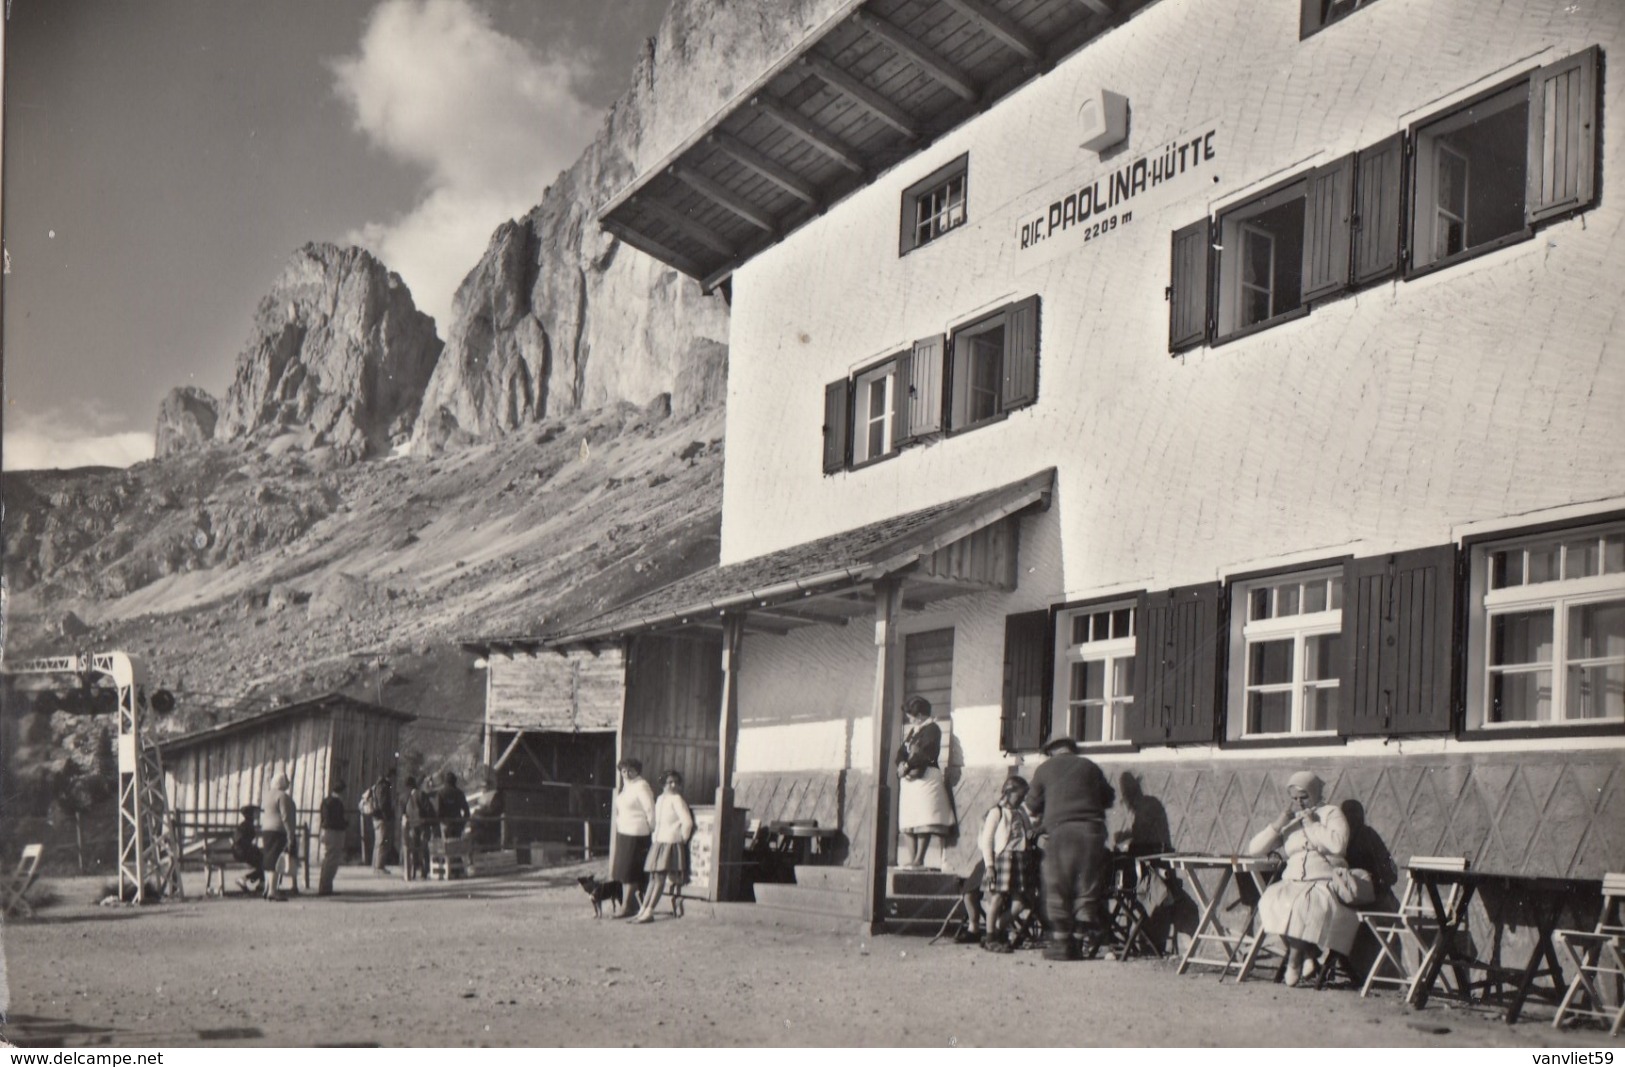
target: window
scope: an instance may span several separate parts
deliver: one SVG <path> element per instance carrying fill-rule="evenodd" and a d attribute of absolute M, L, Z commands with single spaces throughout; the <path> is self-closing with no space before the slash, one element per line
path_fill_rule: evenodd
<path fill-rule="evenodd" d="M 1376 0 L 1301 0 L 1300 39 L 1306 38 L 1327 26 L 1371 5 Z"/>
<path fill-rule="evenodd" d="M 905 254 L 938 238 L 967 222 L 968 155 L 964 155 L 908 188 L 903 195 L 899 255 Z"/>
<path fill-rule="evenodd" d="M 1412 127 L 1411 206 L 1407 233 L 1413 273 L 1458 261 L 1529 236 L 1538 223 L 1590 207 L 1595 201 L 1599 49 L 1593 48 L 1561 60 Z"/>
<path fill-rule="evenodd" d="M 1486 544 L 1473 552 L 1468 725 L 1489 728 L 1625 722 L 1625 523 L 1566 532 Z"/>
<path fill-rule="evenodd" d="M 1220 290 L 1218 336 L 1223 338 L 1288 315 L 1303 307 L 1302 274 L 1304 251 L 1306 182 L 1300 180 L 1219 216 L 1218 270 Z"/>
<path fill-rule="evenodd" d="M 1328 733 L 1337 731 L 1342 663 L 1343 572 L 1329 571 L 1238 584 L 1232 589 L 1231 737 L 1241 737 Z"/>
<path fill-rule="evenodd" d="M 912 347 L 866 369 L 826 385 L 823 433 L 823 470 L 828 474 L 874 462 L 942 429 L 943 336 L 937 335 L 916 341 Z"/>
<path fill-rule="evenodd" d="M 1425 267 L 1525 233 L 1524 201 L 1527 179 L 1528 83 L 1520 83 L 1417 129 L 1415 148 L 1415 207 L 1411 237 L 1412 266 Z"/>
<path fill-rule="evenodd" d="M 1008 412 L 1036 402 L 1039 325 L 1039 304 L 1037 296 L 1005 307 L 954 332 L 951 343 L 949 431 L 962 430 L 997 419 Z"/>
<path fill-rule="evenodd" d="M 1213 225 L 1203 220 L 1175 232 L 1170 287 L 1170 351 L 1177 353 L 1208 340 L 1224 340 L 1307 314 L 1312 303 L 1350 288 L 1352 275 L 1356 244 L 1354 185 L 1360 157 L 1351 154 L 1314 169 L 1219 214 Z M 1380 251 L 1358 247 L 1362 257 L 1374 258 Z M 1373 212 L 1371 218 L 1380 225 L 1381 213 Z M 1373 270 L 1365 282 L 1381 275 Z M 1391 237 L 1397 246 L 1397 224 Z"/>
<path fill-rule="evenodd" d="M 857 377 L 854 401 L 853 463 L 858 464 L 883 456 L 892 450 L 895 407 L 896 362 L 890 362 Z"/>
<path fill-rule="evenodd" d="M 1059 613 L 1057 629 L 1057 661 L 1062 668 L 1056 680 L 1057 692 L 1054 707 L 1065 708 L 1070 734 L 1082 744 L 1126 742 L 1130 735 L 1130 718 L 1133 702 L 1135 661 L 1135 605 L 1134 601 Z"/>
<path fill-rule="evenodd" d="M 1319 167 L 1247 202 L 1173 231 L 1169 288 L 1169 351 L 1176 355 L 1203 344 L 1233 338 L 1302 315 L 1323 299 L 1403 273 L 1410 277 L 1528 237 L 1537 225 L 1591 208 L 1597 200 L 1600 49 L 1594 47 L 1558 61 L 1350 155 Z M 1306 26 L 1310 11 L 1339 18 L 1362 5 L 1305 0 Z"/>

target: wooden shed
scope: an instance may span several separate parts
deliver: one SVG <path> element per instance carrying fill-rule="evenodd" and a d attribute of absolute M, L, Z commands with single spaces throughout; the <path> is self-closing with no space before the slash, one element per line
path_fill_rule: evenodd
<path fill-rule="evenodd" d="M 352 813 L 365 787 L 398 762 L 400 726 L 415 719 L 413 715 L 333 693 L 160 742 L 168 800 L 184 821 L 235 822 L 239 808 L 248 803 L 260 804 L 275 774 L 286 773 L 291 781 L 291 792 L 303 820 L 313 817 L 333 780 L 345 781 L 347 807 Z M 357 819 L 351 819 L 350 843 L 358 841 Z"/>
<path fill-rule="evenodd" d="M 620 647 L 562 652 L 545 649 L 536 638 L 495 638 L 464 641 L 464 648 L 482 657 L 488 671 L 485 725 L 485 756 L 505 794 L 510 842 L 562 841 L 582 845 L 588 823 L 594 844 L 606 841 L 624 689 L 625 663 Z"/>

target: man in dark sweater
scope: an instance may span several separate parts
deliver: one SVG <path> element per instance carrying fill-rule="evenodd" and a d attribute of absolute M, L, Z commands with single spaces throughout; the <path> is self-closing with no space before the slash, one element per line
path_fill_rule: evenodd
<path fill-rule="evenodd" d="M 1105 896 L 1108 865 L 1105 814 L 1115 801 L 1115 793 L 1099 766 L 1079 754 L 1076 742 L 1060 729 L 1041 749 L 1048 758 L 1033 774 L 1026 806 L 1038 820 L 1043 843 L 1042 878 L 1051 937 L 1043 952 L 1047 959 L 1074 960 L 1084 957 L 1078 938 L 1097 939 L 1101 929 L 1101 906 Z"/>
<path fill-rule="evenodd" d="M 335 877 L 341 862 L 346 843 L 347 827 L 346 803 L 343 796 L 346 786 L 342 780 L 334 780 L 320 808 L 321 837 L 321 860 L 317 896 L 333 895 Z"/>

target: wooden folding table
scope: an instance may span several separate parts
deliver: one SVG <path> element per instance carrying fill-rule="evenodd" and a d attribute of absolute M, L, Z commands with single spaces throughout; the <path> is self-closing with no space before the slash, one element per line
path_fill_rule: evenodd
<path fill-rule="evenodd" d="M 1283 864 L 1275 857 L 1171 853 L 1147 858 L 1144 862 L 1185 878 L 1200 907 L 1200 917 L 1176 971 L 1181 975 L 1194 964 L 1219 968 L 1221 982 L 1234 968 L 1237 982 L 1244 980 L 1252 970 L 1263 939 L 1254 929 L 1258 900 Z M 1224 898 L 1233 880 L 1257 891 L 1250 898 L 1244 891 L 1237 906 L 1245 909 L 1245 917 L 1237 923 L 1221 914 Z"/>
<path fill-rule="evenodd" d="M 1533 995 L 1557 1004 L 1567 987 L 1551 936 L 1566 909 L 1594 909 L 1601 893 L 1601 880 L 1516 874 L 1479 870 L 1452 870 L 1411 867 L 1411 878 L 1422 885 L 1438 920 L 1438 932 L 1424 959 L 1408 1000 L 1415 1007 L 1424 1007 L 1445 965 L 1467 975 L 1476 970 L 1485 973 L 1485 979 L 1465 985 L 1463 992 L 1500 993 L 1505 986 L 1516 983 L 1504 1017 L 1508 1024 L 1516 1021 L 1527 998 Z M 1498 926 L 1523 925 L 1534 929 L 1535 941 L 1524 967 L 1510 967 L 1500 963 L 1498 939 L 1492 959 L 1482 959 L 1469 950 L 1465 936 L 1469 907 L 1476 893 L 1483 895 L 1489 916 Z M 1462 888 L 1452 907 L 1446 906 L 1440 887 L 1454 885 Z M 1544 988 L 1535 983 L 1543 977 L 1549 984 Z"/>

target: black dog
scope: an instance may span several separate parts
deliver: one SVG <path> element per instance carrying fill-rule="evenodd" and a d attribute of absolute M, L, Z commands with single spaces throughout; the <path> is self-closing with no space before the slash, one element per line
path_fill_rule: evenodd
<path fill-rule="evenodd" d="M 595 919 L 601 919 L 603 915 L 603 906 L 606 901 L 612 901 L 617 909 L 621 907 L 623 902 L 623 887 L 619 881 L 601 881 L 590 875 L 577 878 L 578 884 L 589 896 L 591 900 Z"/>

